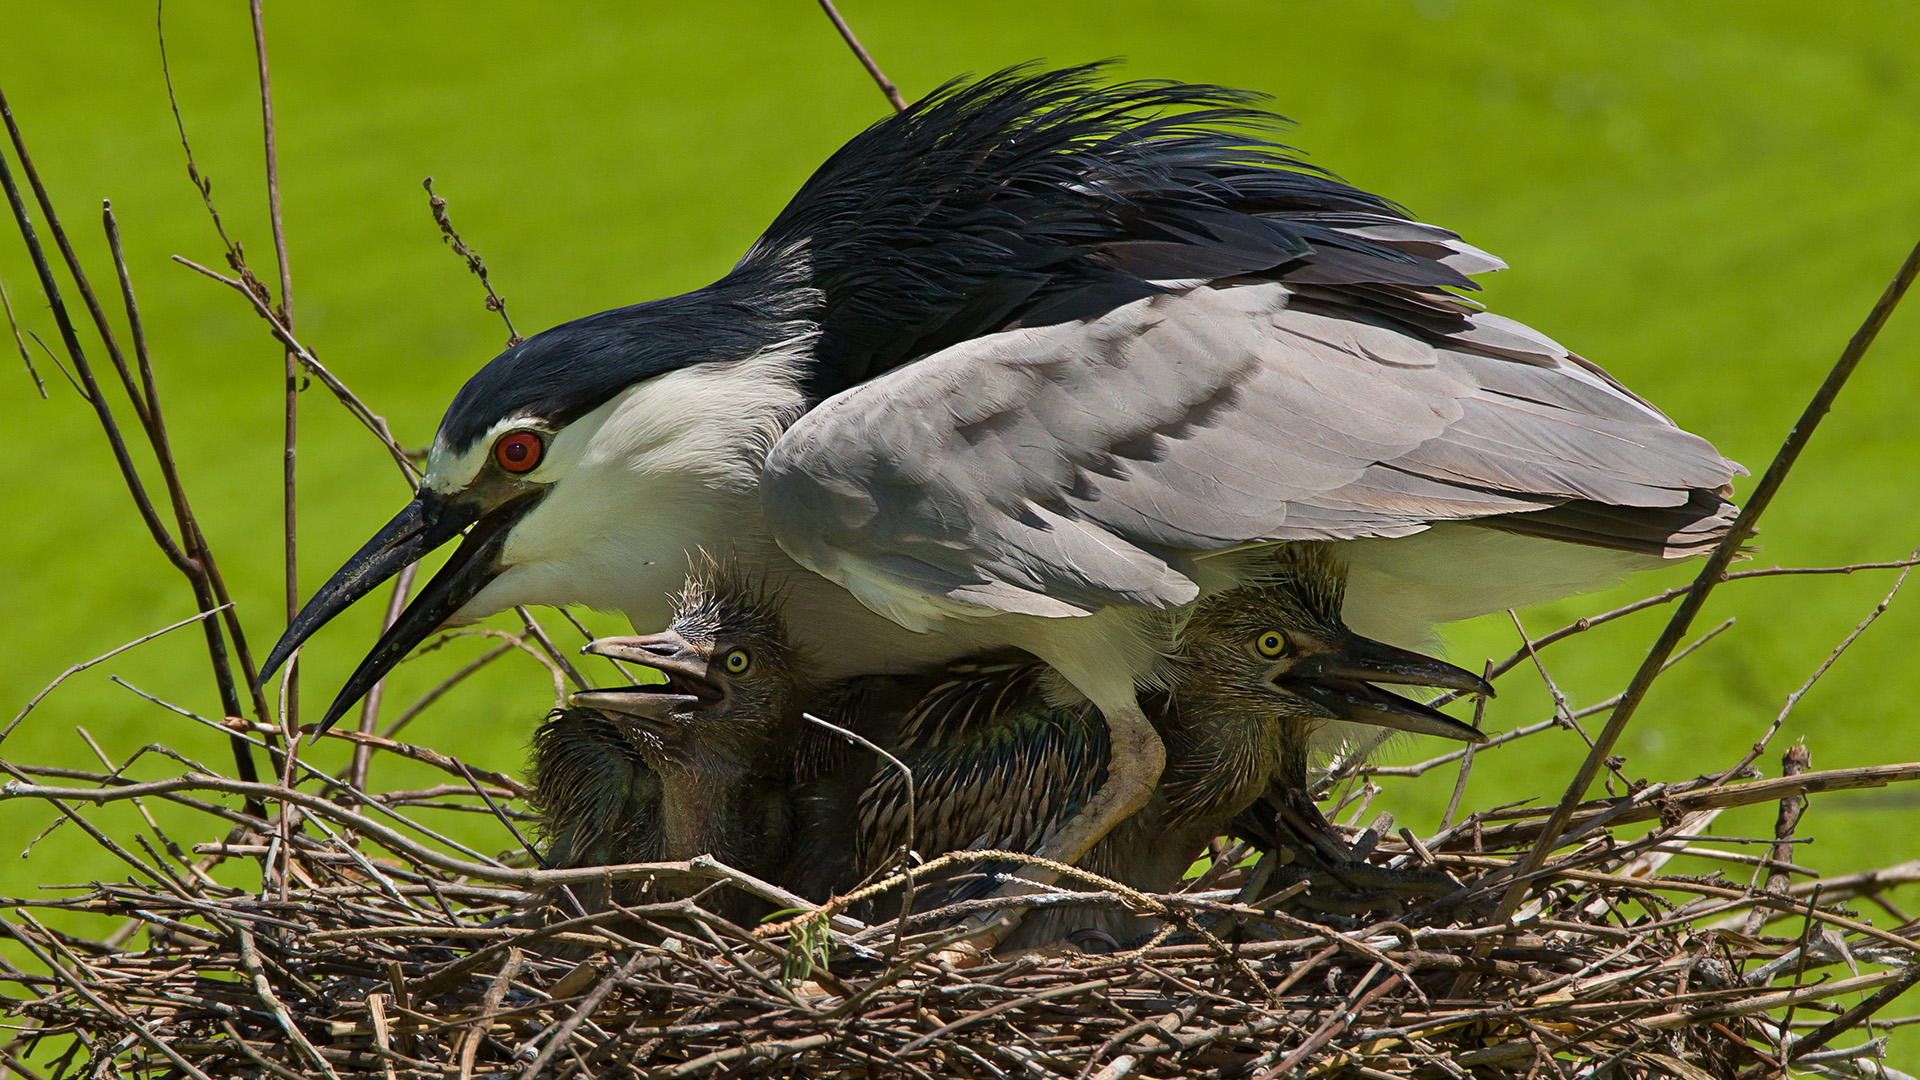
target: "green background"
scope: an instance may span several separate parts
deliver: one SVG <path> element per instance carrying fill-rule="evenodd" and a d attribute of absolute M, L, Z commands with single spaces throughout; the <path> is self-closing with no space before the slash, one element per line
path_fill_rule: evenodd
<path fill-rule="evenodd" d="M 1224 83 L 1269 92 L 1312 160 L 1452 228 L 1514 266 L 1487 282 L 1486 301 L 1591 357 L 1758 474 L 1920 229 L 1920 6 L 1881 3 L 1249 2 L 882 4 L 850 0 L 845 14 L 910 98 L 953 76 L 1037 58 L 1066 63 L 1121 55 L 1127 74 Z M 299 334 L 413 446 L 426 444 L 452 391 L 504 342 L 473 281 L 436 238 L 419 180 L 431 173 L 526 334 L 583 313 L 697 287 L 724 273 L 817 162 L 887 107 L 813 3 L 374 4 L 268 3 L 284 202 Z M 279 528 L 281 354 L 240 297 L 168 261 L 176 253 L 219 266 L 220 248 L 186 174 L 162 85 L 152 5 L 0 0 L 0 80 L 95 282 L 111 286 L 96 211 L 111 197 L 123 229 L 183 473 L 259 654 L 284 624 Z M 42 354 L 45 402 L 10 351 L 0 353 L 0 421 L 9 464 L 0 483 L 0 719 L 67 667 L 192 612 L 189 591 L 144 535 L 89 412 Z M 1893 579 L 1881 572 L 1739 583 L 1718 593 L 1698 626 L 1739 622 L 1659 684 L 1622 745 L 1628 775 L 1672 780 L 1731 764 Z M 1890 561 L 1920 542 L 1914 462 L 1920 451 L 1920 311 L 1904 310 L 1888 328 L 1768 515 L 1754 566 Z M 243 4 L 174 3 L 164 17 L 182 112 L 218 206 L 261 277 L 273 281 L 251 37 Z M 203 714 L 219 713 L 198 631 L 187 629 L 70 680 L 0 748 L 8 761 L 89 765 L 81 725 L 116 759 L 155 739 L 220 764 L 225 741 L 110 684 L 110 673 Z M 1920 759 L 1914 644 L 1920 608 L 1895 606 L 1803 701 L 1761 763 L 1771 774 L 1789 740 L 1805 734 L 1820 769 Z M 302 397 L 300 562 L 303 597 L 405 500 L 386 455 L 316 386 Z M 456 690 L 409 735 L 489 768 L 516 769 L 551 686 L 533 662 L 514 655 Z M 1809 811 L 1799 861 L 1838 872 L 1920 857 L 1912 794 L 1826 796 Z M 24 863 L 14 856 L 51 816 L 42 803 L 0 803 L 0 894 L 121 873 L 108 856 L 67 828 Z M 1576 707 L 1618 691 L 1663 619 L 1643 614 L 1544 653 Z M 1584 745 L 1557 731 L 1481 758 L 1467 806 L 1559 794 Z M 321 708 L 375 634 L 381 603 L 368 601 L 329 627 L 306 651 L 307 709 Z M 52 322 L 10 225 L 0 239 L 0 275 L 25 326 L 54 341 Z M 1522 613 L 1534 634 L 1688 577 L 1678 568 L 1612 592 Z M 1524 668 L 1505 679 L 1487 722 L 1501 730 L 1550 715 L 1540 679 Z M 1434 828 L 1453 773 L 1392 787 L 1381 802 L 1421 834 Z M 485 647 L 466 639 L 405 668 L 389 682 L 389 701 L 408 701 Z M 1453 658 L 1470 667 L 1517 644 L 1504 615 L 1454 630 Z M 1771 807 L 1723 815 L 1721 832 L 1770 836 Z M 492 822 L 460 816 L 445 827 L 490 848 L 507 846 Z M 373 783 L 437 782 L 382 761 Z M 1407 745 L 1388 756 L 1409 761 L 1444 748 Z"/>

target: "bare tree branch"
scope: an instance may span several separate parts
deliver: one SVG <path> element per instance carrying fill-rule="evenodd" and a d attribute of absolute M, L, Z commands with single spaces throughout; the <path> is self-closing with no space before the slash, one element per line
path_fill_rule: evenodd
<path fill-rule="evenodd" d="M 1822 419 L 1920 271 L 1920 244 L 1916 244 L 1803 412 L 1774 459 L 1640 667 L 1539 838 L 1519 868 L 1498 909 L 1502 919 L 1513 914 L 1525 893 L 1527 881 L 1542 865 L 1665 662 L 1683 638 L 1711 592 L 1776 495 Z"/>
<path fill-rule="evenodd" d="M 874 80 L 883 94 L 898 113 L 905 111 L 907 105 L 895 84 L 886 76 L 877 63 L 860 43 L 850 26 L 837 10 L 832 0 L 819 0 L 821 7 L 856 57 Z"/>

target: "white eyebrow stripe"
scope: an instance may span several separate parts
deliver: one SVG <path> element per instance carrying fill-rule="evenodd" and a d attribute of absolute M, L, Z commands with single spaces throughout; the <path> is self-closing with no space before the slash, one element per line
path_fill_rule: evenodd
<path fill-rule="evenodd" d="M 535 418 L 518 413 L 498 420 L 463 453 L 455 454 L 445 442 L 444 436 L 438 435 L 429 453 L 421 487 L 443 494 L 451 494 L 465 489 L 471 485 L 486 462 L 496 440 L 508 430 L 526 425 Z"/>

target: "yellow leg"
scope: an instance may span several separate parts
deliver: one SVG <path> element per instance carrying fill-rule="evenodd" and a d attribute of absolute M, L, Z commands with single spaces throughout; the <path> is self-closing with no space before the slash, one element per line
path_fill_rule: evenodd
<path fill-rule="evenodd" d="M 1079 813 L 1053 832 L 1035 855 L 1061 863 L 1074 865 L 1105 836 L 1148 802 L 1164 767 L 1165 749 L 1160 737 L 1131 695 L 1124 707 L 1116 706 L 1101 710 L 1107 722 L 1112 753 L 1105 782 L 1082 807 Z M 973 920 L 966 943 L 940 957 L 957 967 L 969 966 L 979 953 L 989 951 L 1018 925 L 1025 909 L 1010 908 Z M 1035 886 L 1052 885 L 1060 876 L 1057 871 L 1030 865 L 1017 872 L 1017 880 L 1005 882 L 995 893 L 998 898 L 1025 895 L 1036 891 Z"/>

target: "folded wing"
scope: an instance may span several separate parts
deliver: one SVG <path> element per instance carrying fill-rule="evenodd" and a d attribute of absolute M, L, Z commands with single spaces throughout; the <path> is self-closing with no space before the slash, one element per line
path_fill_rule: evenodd
<path fill-rule="evenodd" d="M 1520 324 L 1490 314 L 1447 311 L 1425 322 L 1404 291 L 1379 297 L 1307 283 L 1227 280 L 1140 299 L 1093 318 L 973 338 L 835 395 L 797 421 L 770 452 L 761 488 L 768 523 L 789 554 L 909 626 L 964 612 L 1075 615 L 1113 604 L 1175 606 L 1197 596 L 1193 560 L 1256 542 L 1405 536 L 1443 521 L 1476 521 L 1533 536 L 1651 555 L 1694 553 L 1723 533 L 1730 516 L 1724 494 L 1737 467 L 1586 361 Z"/>

